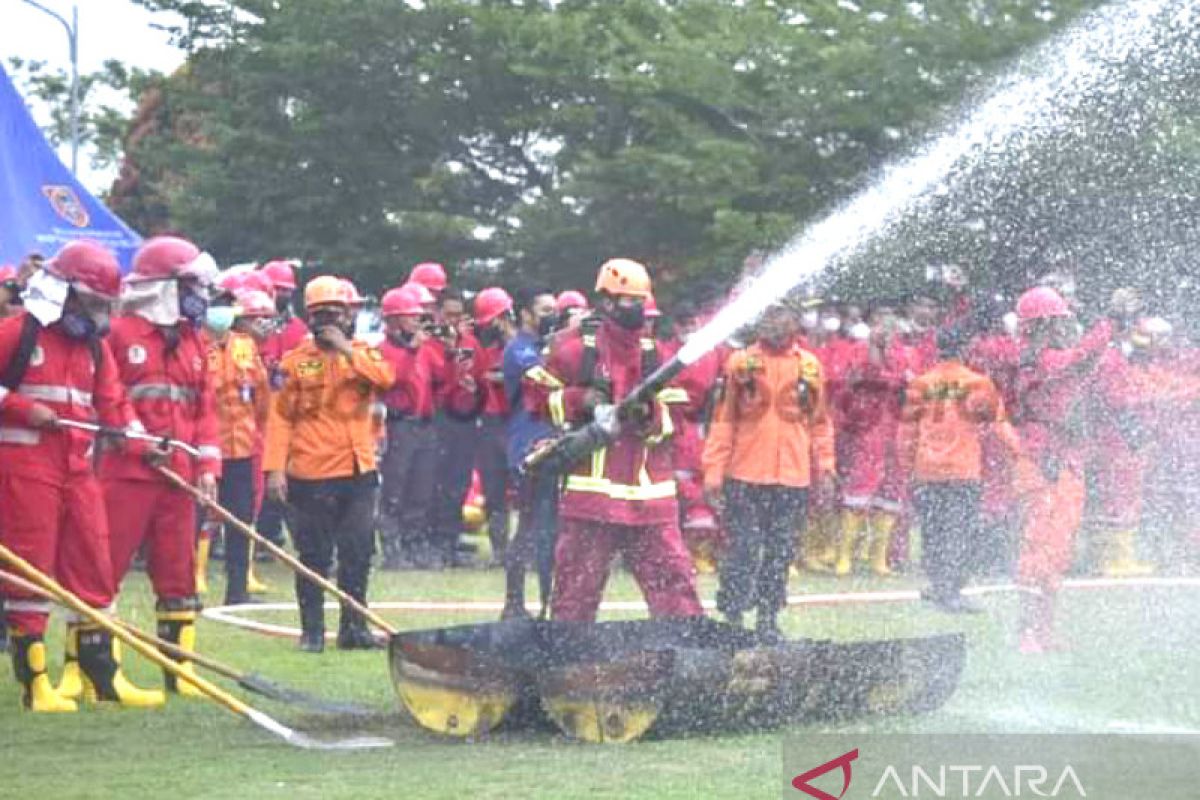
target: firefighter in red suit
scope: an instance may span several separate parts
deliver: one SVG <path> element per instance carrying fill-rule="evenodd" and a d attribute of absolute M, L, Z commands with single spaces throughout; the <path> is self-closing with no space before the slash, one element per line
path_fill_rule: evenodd
<path fill-rule="evenodd" d="M 889 557 L 890 540 L 906 499 L 906 483 L 898 461 L 897 442 L 902 396 L 907 380 L 912 376 L 913 354 L 899 339 L 894 315 L 884 307 L 872 313 L 872 325 L 868 338 L 857 342 L 835 375 L 841 379 L 834 401 L 837 407 L 839 464 L 844 512 L 835 572 L 839 577 L 851 574 L 859 539 L 867 538 L 870 570 L 878 576 L 890 576 Z"/>
<path fill-rule="evenodd" d="M 170 469 L 196 485 L 206 496 L 216 499 L 221 466 L 219 421 L 201 326 L 207 312 L 207 290 L 217 272 L 211 257 L 187 240 L 167 236 L 150 239 L 138 250 L 122 291 L 123 316 L 114 320 L 109 342 L 136 413 L 151 434 L 187 442 L 200 451 L 198 460 L 176 449 L 156 454 Z M 140 546 L 146 545 L 147 569 L 157 600 L 158 635 L 190 652 L 195 646 L 195 619 L 200 607 L 195 580 L 196 505 L 192 497 L 169 484 L 145 459 L 125 453 L 106 453 L 100 464 L 112 542 L 113 575 L 119 586 Z M 167 690 L 190 695 L 198 690 L 165 673 Z M 190 661 L 181 661 L 184 670 L 194 669 Z"/>
<path fill-rule="evenodd" d="M 1075 344 L 1076 320 L 1063 296 L 1050 287 L 1037 287 L 1023 294 L 1016 305 L 1025 341 L 1018 378 L 1016 420 L 1023 456 L 1016 468 L 1016 486 L 1023 512 L 1023 533 L 1018 565 L 1019 582 L 1033 591 L 1024 596 L 1020 651 L 1035 654 L 1054 648 L 1054 600 L 1062 579 L 1073 560 L 1076 535 L 1081 523 L 1085 496 L 1083 450 L 1086 438 L 1083 422 L 1083 397 L 1097 362 L 1111 341 L 1113 325 L 1109 319 L 1100 321 Z"/>
<path fill-rule="evenodd" d="M 512 298 L 502 287 L 487 287 L 480 291 L 473 303 L 474 333 L 481 349 L 474 360 L 474 381 L 476 388 L 480 422 L 475 454 L 475 465 L 481 480 L 487 513 L 487 521 L 493 564 L 499 566 L 504 564 L 509 539 L 507 433 L 510 410 L 503 382 L 503 358 L 504 348 L 517 331 Z"/>
<path fill-rule="evenodd" d="M 107 610 L 116 593 L 109 561 L 109 537 L 101 490 L 93 469 L 94 438 L 90 433 L 56 426 L 58 419 L 138 428 L 103 336 L 121 284 L 116 256 L 96 242 L 78 241 L 67 245 L 30 278 L 28 311 L 0 323 L 0 489 L 0 542 L 96 609 Z M 0 583 L 7 600 L 7 618 L 12 630 L 13 671 L 22 686 L 23 707 L 36 712 L 71 712 L 77 704 L 50 685 L 44 641 L 50 603 Z M 124 679 L 110 634 L 71 615 L 68 623 L 70 643 L 82 664 L 88 700 L 135 706 L 155 706 L 164 703 L 162 692 L 142 691 Z"/>
<path fill-rule="evenodd" d="M 702 615 L 695 587 L 692 564 L 680 534 L 671 436 L 679 426 L 679 413 L 688 396 L 679 388 L 669 388 L 622 419 L 615 441 L 574 467 L 565 478 L 560 507 L 560 529 L 555 554 L 555 578 L 550 610 L 555 620 L 594 621 L 613 556 L 620 551 L 643 592 L 653 617 Z M 548 373 L 563 384 L 559 389 L 527 381 L 526 388 L 538 411 L 559 426 L 585 424 L 597 413 L 607 414 L 658 364 L 661 354 L 654 340 L 643 335 L 645 303 L 652 286 L 644 265 L 627 259 L 612 259 L 601 266 L 596 286 L 598 316 L 595 321 L 556 337 L 546 363 Z"/>

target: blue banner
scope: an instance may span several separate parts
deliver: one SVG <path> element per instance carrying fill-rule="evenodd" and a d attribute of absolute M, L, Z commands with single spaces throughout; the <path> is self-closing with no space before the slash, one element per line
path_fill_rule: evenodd
<path fill-rule="evenodd" d="M 100 242 L 115 251 L 124 270 L 128 270 L 141 237 L 111 212 L 77 182 L 46 140 L 4 69 L 0 65 L 0 264 L 16 265 L 32 251 L 50 257 L 65 243 L 74 239 L 87 238 Z"/>

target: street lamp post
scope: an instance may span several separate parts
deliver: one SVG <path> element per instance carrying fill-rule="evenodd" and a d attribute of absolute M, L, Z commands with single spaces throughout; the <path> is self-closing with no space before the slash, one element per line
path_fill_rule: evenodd
<path fill-rule="evenodd" d="M 70 104 L 69 108 L 71 145 L 71 173 L 77 175 L 77 162 L 80 137 L 79 130 L 79 90 L 80 92 L 78 65 L 78 9 L 76 5 L 72 6 L 71 22 L 69 22 L 62 15 L 34 0 L 22 0 L 27 4 L 49 15 L 62 24 L 68 36 L 71 72 Z"/>

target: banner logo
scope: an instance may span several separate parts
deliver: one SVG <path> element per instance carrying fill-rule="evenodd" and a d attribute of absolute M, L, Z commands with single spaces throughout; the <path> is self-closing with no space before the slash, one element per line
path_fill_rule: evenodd
<path fill-rule="evenodd" d="M 852 774 L 851 762 L 858 758 L 860 751 L 856 748 L 797 776 L 792 782 L 793 787 L 818 800 L 839 800 L 844 796 L 850 785 Z M 836 797 L 810 784 L 811 781 L 831 771 L 837 767 L 841 767 L 843 784 L 841 791 Z"/>
<path fill-rule="evenodd" d="M 42 190 L 54 211 L 62 218 L 75 227 L 80 228 L 87 227 L 90 221 L 90 216 L 73 188 L 65 185 L 43 185 Z"/>

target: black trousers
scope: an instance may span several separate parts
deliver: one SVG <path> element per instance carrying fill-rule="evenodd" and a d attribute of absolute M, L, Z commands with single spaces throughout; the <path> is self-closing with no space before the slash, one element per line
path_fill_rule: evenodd
<path fill-rule="evenodd" d="M 476 450 L 476 467 L 479 471 L 488 513 L 489 534 L 495 558 L 502 559 L 508 542 L 508 522 L 507 493 L 509 474 L 509 466 L 507 460 L 507 421 L 500 417 L 481 417 Z"/>
<path fill-rule="evenodd" d="M 914 503 L 920 519 L 922 539 L 922 561 L 933 595 L 940 598 L 951 598 L 957 596 L 972 574 L 982 542 L 980 519 L 981 486 L 978 482 L 958 481 L 917 484 L 914 494 Z"/>
<path fill-rule="evenodd" d="M 718 609 L 725 614 L 739 614 L 756 607 L 760 614 L 773 614 L 785 605 L 788 571 L 795 554 L 797 531 L 805 523 L 809 490 L 775 485 L 758 485 L 727 479 L 724 489 L 726 522 L 730 538 L 730 548 L 719 567 Z"/>
<path fill-rule="evenodd" d="M 532 561 L 537 565 L 540 599 L 545 608 L 550 598 L 557 530 L 560 475 L 537 470 L 522 478 L 519 487 L 519 523 L 516 533 L 505 554 L 505 567 L 507 575 L 507 601 L 523 603 L 525 567 Z"/>
<path fill-rule="evenodd" d="M 366 601 L 370 565 L 373 552 L 379 480 L 375 471 L 349 477 L 314 480 L 289 479 L 289 499 L 296 512 L 289 523 L 300 561 L 322 576 L 328 576 L 337 555 L 337 586 L 360 602 Z M 295 584 L 302 625 L 306 632 L 323 631 L 323 591 L 298 575 Z M 342 628 L 349 623 L 366 623 L 343 606 L 341 618 Z"/>
<path fill-rule="evenodd" d="M 430 543 L 430 515 L 434 498 L 437 440 L 432 421 L 409 418 L 390 419 L 387 425 L 387 448 L 380 466 L 381 479 L 380 532 L 385 565 L 394 566 Z"/>
<path fill-rule="evenodd" d="M 221 478 L 219 482 L 219 502 L 241 521 L 254 525 L 254 463 L 251 457 L 241 459 L 231 459 L 223 461 Z M 230 524 L 224 528 L 225 554 L 224 566 L 227 579 L 227 597 L 245 596 L 249 563 L 249 539 Z"/>
<path fill-rule="evenodd" d="M 447 556 L 452 556 L 456 545 L 463 530 L 462 505 L 470 485 L 471 475 L 475 462 L 475 455 L 478 438 L 478 425 L 476 417 L 463 420 L 441 413 L 436 419 L 437 453 L 436 479 L 431 524 L 436 545 Z"/>

